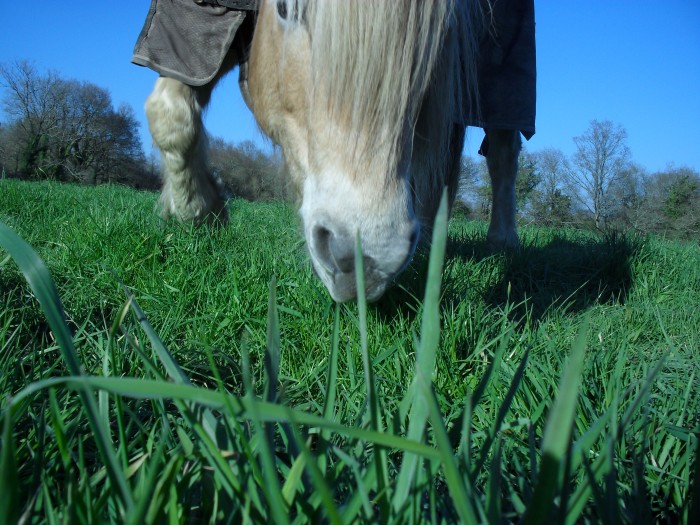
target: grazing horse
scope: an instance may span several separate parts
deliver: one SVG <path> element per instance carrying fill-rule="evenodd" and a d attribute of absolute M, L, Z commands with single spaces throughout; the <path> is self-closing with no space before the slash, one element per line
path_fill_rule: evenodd
<path fill-rule="evenodd" d="M 217 80 L 239 65 L 242 94 L 261 128 L 282 149 L 289 178 L 300 194 L 300 215 L 313 268 L 337 302 L 357 297 L 354 255 L 356 234 L 361 235 L 366 298 L 376 301 L 410 261 L 419 240 L 429 230 L 445 187 L 451 205 L 455 199 L 466 124 L 484 127 L 486 135 L 481 151 L 486 157 L 493 188 L 493 206 L 488 241 L 498 249 L 518 246 L 515 224 L 515 183 L 521 131 L 528 139 L 534 132 L 534 108 L 530 122 L 504 125 L 480 117 L 484 86 L 478 76 L 489 69 L 479 64 L 485 54 L 503 62 L 503 41 L 486 54 L 480 42 L 501 30 L 492 24 L 496 14 L 487 0 L 360 0 L 262 0 L 250 3 L 259 11 L 252 17 L 245 6 L 237 11 L 220 6 L 237 0 L 179 0 L 192 16 L 171 16 L 165 23 L 161 5 L 154 0 L 133 60 L 162 73 L 145 105 L 151 134 L 161 152 L 164 182 L 161 199 L 164 215 L 195 222 L 226 218 L 225 202 L 207 166 L 202 114 Z M 207 31 L 227 34 L 223 45 L 209 46 L 203 59 L 216 62 L 214 69 L 184 75 L 148 56 L 143 41 L 161 16 L 161 25 L 193 24 L 196 8 L 235 18 L 224 30 L 205 25 Z M 507 4 L 531 4 L 531 0 L 502 0 Z M 187 53 L 201 51 L 197 44 L 188 46 Z M 534 17 L 531 42 L 534 54 Z"/>

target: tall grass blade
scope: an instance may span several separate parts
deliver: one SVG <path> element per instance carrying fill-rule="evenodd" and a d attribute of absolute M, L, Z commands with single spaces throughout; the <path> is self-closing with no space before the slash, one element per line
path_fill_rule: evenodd
<path fill-rule="evenodd" d="M 0 221 L 0 246 L 7 250 L 22 272 L 37 300 L 62 351 L 62 355 L 71 374 L 78 376 L 81 372 L 81 366 L 74 348 L 72 336 L 66 322 L 66 317 L 64 309 L 53 281 L 44 263 L 35 251 L 21 238 L 13 231 Z"/>
<path fill-rule="evenodd" d="M 167 431 L 163 429 L 155 451 L 151 456 L 149 464 L 149 468 L 139 492 L 139 498 L 132 512 L 127 517 L 125 523 L 136 525 L 144 523 L 147 512 L 153 500 L 158 478 L 161 473 L 161 469 L 160 464 L 163 460 L 165 453 L 165 448 L 167 441 Z"/>
<path fill-rule="evenodd" d="M 587 316 L 581 326 L 577 337 L 573 344 L 572 349 L 568 362 L 560 380 L 558 393 L 548 418 L 543 438 L 542 449 L 542 457 L 537 484 L 525 515 L 524 524 L 529 525 L 538 525 L 546 521 L 552 506 L 557 490 L 560 485 L 560 468 L 570 445 L 570 440 L 578 397 L 586 346 L 586 337 L 591 316 Z"/>
<path fill-rule="evenodd" d="M 67 469 L 69 467 L 71 460 L 68 439 L 66 435 L 66 429 L 63 421 L 65 416 L 61 413 L 56 396 L 56 391 L 53 389 L 49 389 L 49 405 L 52 417 L 52 426 L 54 434 L 54 438 L 62 460 L 63 467 Z"/>
<path fill-rule="evenodd" d="M 358 461 L 337 447 L 333 447 L 333 451 L 338 457 L 342 461 L 351 467 L 356 481 L 356 488 L 350 498 L 345 504 L 343 508 L 343 520 L 345 524 L 355 523 L 359 521 L 357 517 L 361 508 L 364 513 L 364 520 L 370 523 L 373 515 L 369 487 L 373 486 L 376 476 L 376 471 L 373 469 L 365 469 L 362 472 Z"/>
<path fill-rule="evenodd" d="M 338 366 L 340 330 L 340 305 L 336 303 L 330 353 L 328 357 L 328 365 L 327 369 L 324 401 L 322 414 L 325 419 L 330 420 L 335 420 L 337 389 Z M 321 429 L 321 441 L 329 443 L 332 435 L 327 429 Z M 324 454 L 319 457 L 319 468 L 325 473 L 327 465 L 327 458 Z"/>
<path fill-rule="evenodd" d="M 529 357 L 529 348 L 525 353 L 511 381 L 509 388 L 500 404 L 495 420 L 492 424 L 488 435 L 481 448 L 481 453 L 472 473 L 475 478 L 483 467 L 487 460 L 491 447 L 499 432 L 507 415 L 524 376 Z"/>
<path fill-rule="evenodd" d="M 154 480 L 155 488 L 145 520 L 140 523 L 156 523 L 161 516 L 165 514 L 169 519 L 169 523 L 178 523 L 176 519 L 178 511 L 177 490 L 176 486 L 178 481 L 177 477 L 185 461 L 183 456 L 176 455 L 172 457 L 160 473 L 158 480 Z"/>
<path fill-rule="evenodd" d="M 423 313 L 421 321 L 421 331 L 419 347 L 417 349 L 417 371 L 421 373 L 426 384 L 431 380 L 435 370 L 436 357 L 439 344 L 440 326 L 440 311 L 439 307 L 443 267 L 447 240 L 447 230 L 448 212 L 447 193 L 444 189 L 434 224 L 428 271 L 428 276 L 423 307 Z"/>
<path fill-rule="evenodd" d="M 282 495 L 288 507 L 291 506 L 302 482 L 302 475 L 305 468 L 305 458 L 302 454 L 295 458 L 293 463 L 287 474 L 282 490 Z"/>
<path fill-rule="evenodd" d="M 415 374 L 408 393 L 411 399 L 408 422 L 407 439 L 422 441 L 429 412 L 428 401 L 423 394 L 431 383 L 436 364 L 436 356 L 439 345 L 440 321 L 439 302 L 447 234 L 447 193 L 443 191 L 434 226 L 421 324 L 421 335 L 416 352 Z M 396 511 L 404 506 L 414 483 L 419 465 L 419 459 L 416 455 L 405 453 L 397 480 L 393 501 L 393 506 Z"/>
<path fill-rule="evenodd" d="M 68 376 L 50 378 L 34 382 L 17 393 L 11 400 L 13 409 L 34 393 L 47 388 L 62 386 L 77 390 L 87 385 L 93 388 L 104 389 L 112 393 L 135 399 L 150 399 L 181 400 L 203 405 L 211 409 L 221 410 L 231 406 L 235 409 L 236 417 L 250 421 L 251 402 L 247 398 L 192 386 L 172 383 L 167 381 L 130 378 L 126 377 Z M 311 427 L 326 428 L 335 433 L 356 440 L 372 443 L 381 448 L 405 450 L 419 454 L 430 460 L 439 459 L 440 455 L 431 446 L 389 433 L 344 425 L 305 411 L 290 408 L 277 404 L 273 404 L 257 401 L 255 408 L 261 421 L 290 422 L 288 411 L 293 409 L 294 419 L 298 424 Z"/>
<path fill-rule="evenodd" d="M 494 449 L 492 461 L 489 470 L 489 477 L 486 496 L 486 506 L 489 523 L 497 524 L 501 522 L 501 469 L 502 467 L 501 462 L 502 442 L 500 436 L 496 441 Z"/>
<path fill-rule="evenodd" d="M 666 353 L 659 360 L 654 367 L 646 376 L 641 386 L 634 385 L 638 390 L 637 395 L 629 402 L 621 419 L 617 424 L 617 428 L 613 431 L 614 435 L 621 435 L 631 423 L 633 416 L 648 394 L 657 377 L 664 365 Z M 578 486 L 569 500 L 565 523 L 570 524 L 575 523 L 589 498 L 593 489 L 590 484 L 586 483 Z M 604 446 L 599 455 L 593 463 L 590 470 L 596 483 L 608 472 L 612 458 L 608 455 L 609 449 Z M 582 452 L 588 449 L 581 446 L 578 452 L 575 447 L 576 454 L 572 460 L 572 468 L 579 465 L 583 458 Z M 612 417 L 613 411 L 609 409 L 602 417 Z M 612 439 L 610 435 L 606 439 Z"/>
<path fill-rule="evenodd" d="M 304 441 L 300 433 L 294 420 L 294 415 L 290 411 L 289 418 L 292 422 L 291 427 L 301 453 L 305 460 L 306 469 L 309 473 L 317 493 L 320 497 L 321 503 L 327 515 L 328 522 L 337 525 L 341 525 L 343 522 L 335 503 L 332 491 L 317 464 L 308 447 Z"/>
<path fill-rule="evenodd" d="M 464 478 L 461 473 L 445 426 L 438 402 L 431 385 L 422 384 L 422 394 L 427 401 L 436 444 L 439 451 L 447 485 L 461 523 L 468 525 L 479 523 L 473 503 L 466 486 Z"/>
<path fill-rule="evenodd" d="M 277 398 L 281 345 L 279 315 L 277 308 L 276 289 L 276 278 L 272 276 L 269 286 L 268 309 L 266 339 L 266 347 L 264 359 L 264 400 L 273 404 Z M 276 472 L 274 459 L 275 453 L 274 423 L 263 423 L 263 436 L 267 444 L 262 452 L 269 456 L 269 461 L 272 467 Z M 275 484 L 274 488 L 278 493 L 275 497 L 275 502 L 278 506 L 282 500 L 277 498 L 282 492 L 275 472 Z M 268 464 L 267 459 L 264 465 Z M 253 395 L 252 390 L 249 395 Z"/>
<path fill-rule="evenodd" d="M 484 373 L 475 389 L 472 397 L 473 407 L 475 407 L 480 402 L 490 383 L 492 377 L 493 377 L 499 373 L 503 357 L 508 346 L 509 338 L 512 332 L 512 327 L 510 327 L 504 331 L 501 331 L 501 340 L 494 355 L 492 360 L 488 364 Z M 507 317 L 504 315 L 504 323 L 507 323 Z"/>
<path fill-rule="evenodd" d="M 258 412 L 257 407 L 257 401 L 253 399 L 253 395 L 251 391 L 248 393 L 249 407 L 248 412 L 253 423 L 255 430 L 261 438 L 259 441 L 261 450 L 259 450 L 258 454 L 262 462 L 262 470 L 265 481 L 265 485 L 261 487 L 267 498 L 269 506 L 272 522 L 278 524 L 284 524 L 289 523 L 288 509 L 279 480 L 275 459 L 274 448 L 271 449 L 268 439 L 261 434 L 265 431 Z"/>
<path fill-rule="evenodd" d="M 340 305 L 336 303 L 335 310 L 331 347 L 331 351 L 328 358 L 328 364 L 325 395 L 324 397 L 323 416 L 327 419 L 335 420 L 335 408 L 337 392 L 338 363 L 339 351 L 339 344 L 340 338 L 339 334 L 340 318 Z"/>
<path fill-rule="evenodd" d="M 19 487 L 19 482 L 17 478 L 17 468 L 14 441 L 12 433 L 12 417 L 11 412 L 9 409 L 4 412 L 2 438 L 0 453 L 0 523 L 13 524 L 17 522 L 19 515 L 18 503 Z"/>
<path fill-rule="evenodd" d="M 117 275 L 113 273 L 127 296 L 127 301 L 141 327 L 144 331 L 154 350 L 169 377 L 174 381 L 180 384 L 191 385 L 190 379 L 171 354 L 141 308 L 138 302 L 131 292 L 121 281 Z M 229 450 L 232 446 L 225 428 L 222 427 L 222 423 L 207 408 L 200 411 L 195 410 L 193 414 L 201 423 L 203 428 L 220 449 Z"/>
<path fill-rule="evenodd" d="M 378 394 L 368 346 L 367 313 L 367 306 L 364 277 L 362 242 L 358 231 L 356 238 L 355 262 L 358 312 L 363 366 L 367 393 L 367 402 L 370 414 L 370 425 L 373 430 L 381 433 L 383 429 L 380 412 Z M 377 473 L 377 490 L 382 521 L 386 520 L 389 514 L 388 475 L 387 455 L 385 449 L 375 447 L 374 454 L 374 462 Z"/>
<path fill-rule="evenodd" d="M 276 398 L 276 391 L 278 384 L 278 380 L 281 349 L 279 315 L 277 310 L 276 293 L 276 280 L 274 276 L 271 279 L 269 287 L 268 309 L 266 343 L 266 351 L 264 360 L 265 374 L 265 400 L 268 402 L 274 402 Z"/>
<path fill-rule="evenodd" d="M 694 435 L 695 447 L 693 463 L 693 472 L 691 484 L 691 489 L 689 495 L 689 506 L 688 519 L 687 523 L 700 523 L 700 423 L 695 428 Z M 692 437 L 689 441 L 689 446 L 692 442 Z"/>
<path fill-rule="evenodd" d="M 20 269 L 41 307 L 61 350 L 61 354 L 70 373 L 77 376 L 83 373 L 66 320 L 64 308 L 49 272 L 43 261 L 31 247 L 13 231 L 0 221 L 0 246 L 7 250 Z M 109 477 L 121 500 L 127 513 L 133 508 L 134 502 L 128 484 L 109 440 L 105 434 L 101 423 L 97 404 L 90 389 L 83 385 L 78 392 L 85 409 L 89 424 L 94 436 L 99 453 L 106 466 Z"/>

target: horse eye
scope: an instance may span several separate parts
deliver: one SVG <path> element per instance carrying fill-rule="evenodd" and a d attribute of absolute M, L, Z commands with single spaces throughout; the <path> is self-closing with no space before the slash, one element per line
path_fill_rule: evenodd
<path fill-rule="evenodd" d="M 299 0 L 278 0 L 276 4 L 278 16 L 282 20 L 286 22 L 292 22 L 303 23 L 304 19 L 305 9 L 299 5 Z"/>
<path fill-rule="evenodd" d="M 276 3 L 278 15 L 282 20 L 287 20 L 288 16 L 287 2 L 283 0 L 279 1 Z"/>

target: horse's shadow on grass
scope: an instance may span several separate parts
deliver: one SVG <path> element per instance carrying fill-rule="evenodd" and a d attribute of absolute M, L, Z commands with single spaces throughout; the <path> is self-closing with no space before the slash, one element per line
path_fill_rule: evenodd
<path fill-rule="evenodd" d="M 508 311 L 513 321 L 520 322 L 527 318 L 537 322 L 556 309 L 564 309 L 569 313 L 581 312 L 596 304 L 624 303 L 633 282 L 632 264 L 642 245 L 642 241 L 628 236 L 613 233 L 599 236 L 589 235 L 574 239 L 569 235 L 556 235 L 545 243 L 527 239 L 517 253 L 494 253 L 485 240 L 452 237 L 448 239 L 442 283 L 442 306 L 457 306 L 466 301 L 482 301 L 490 307 Z M 397 282 L 395 287 L 376 306 L 379 315 L 388 319 L 400 314 L 415 316 L 423 298 L 429 258 L 427 252 L 417 253 L 413 264 Z"/>

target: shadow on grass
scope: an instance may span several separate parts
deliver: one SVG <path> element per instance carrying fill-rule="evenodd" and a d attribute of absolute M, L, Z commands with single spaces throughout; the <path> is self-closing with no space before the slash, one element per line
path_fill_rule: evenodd
<path fill-rule="evenodd" d="M 483 239 L 450 237 L 447 248 L 443 281 L 443 307 L 455 306 L 465 301 L 482 302 L 490 307 L 501 309 L 510 304 L 510 314 L 515 322 L 528 317 L 534 321 L 539 321 L 552 310 L 562 308 L 571 313 L 583 311 L 596 304 L 624 303 L 633 281 L 632 262 L 642 245 L 643 240 L 615 233 L 597 236 L 590 234 L 555 234 L 545 242 L 527 237 L 518 253 L 494 253 Z M 422 299 L 428 262 L 428 253 L 417 253 L 410 268 L 399 279 L 396 286 L 376 306 L 381 316 L 392 317 L 400 312 L 410 316 L 416 312 Z"/>

